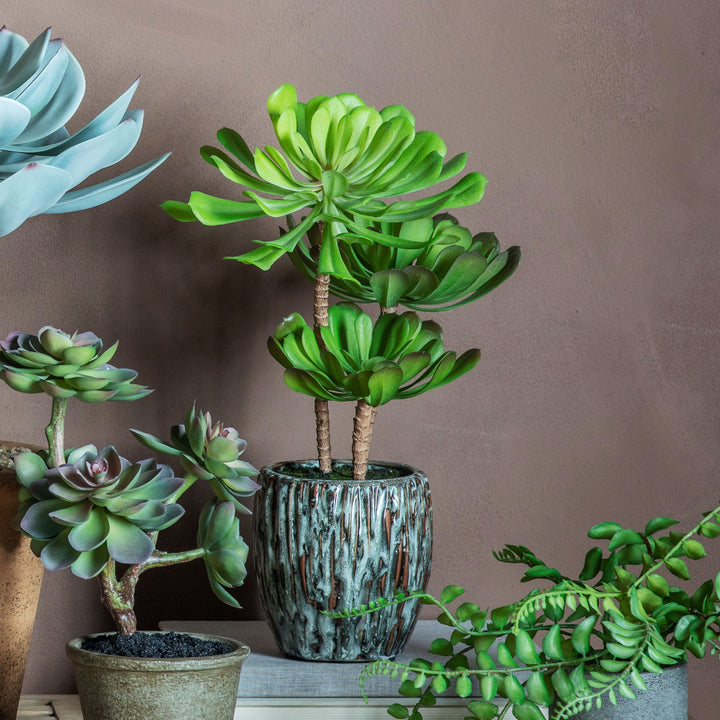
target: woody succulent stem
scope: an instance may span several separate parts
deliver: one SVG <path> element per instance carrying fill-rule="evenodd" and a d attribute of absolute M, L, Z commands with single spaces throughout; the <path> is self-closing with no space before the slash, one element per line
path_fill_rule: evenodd
<path fill-rule="evenodd" d="M 371 406 L 364 400 L 359 400 L 356 406 L 353 429 L 352 442 L 353 474 L 353 479 L 363 481 L 366 477 L 369 452 L 377 410 L 377 407 Z M 396 314 L 396 307 L 388 308 L 380 306 L 381 314 Z"/>
<path fill-rule="evenodd" d="M 361 399 L 357 403 L 355 412 L 352 439 L 353 479 L 359 481 L 365 480 L 367 469 L 369 451 L 375 417 L 378 409 L 369 405 L 365 400 Z"/>
<path fill-rule="evenodd" d="M 204 549 L 199 548 L 183 552 L 171 553 L 164 553 L 156 550 L 146 561 L 129 567 L 122 576 L 120 580 L 117 579 L 115 561 L 111 558 L 99 577 L 101 586 L 101 601 L 112 617 L 118 633 L 122 635 L 131 635 L 137 630 L 137 623 L 134 607 L 136 587 L 141 574 L 148 569 L 184 563 L 203 557 L 205 553 Z"/>
<path fill-rule="evenodd" d="M 315 399 L 314 406 L 316 422 L 316 439 L 319 469 L 322 474 L 329 474 L 331 470 L 331 450 L 329 404 L 327 400 Z M 320 327 L 328 326 L 329 321 L 328 316 L 330 274 L 317 274 L 315 280 L 313 302 L 313 328 L 320 347 L 324 346 L 320 333 Z M 324 223 L 316 223 L 308 233 L 316 258 L 319 256 L 320 247 L 324 230 Z"/>
<path fill-rule="evenodd" d="M 53 467 L 59 467 L 65 463 L 64 446 L 64 430 L 67 402 L 67 398 L 52 398 L 51 420 L 45 430 L 51 462 Z"/>

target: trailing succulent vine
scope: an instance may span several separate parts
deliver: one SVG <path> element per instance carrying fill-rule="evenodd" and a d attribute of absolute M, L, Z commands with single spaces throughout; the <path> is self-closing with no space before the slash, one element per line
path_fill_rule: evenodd
<path fill-rule="evenodd" d="M 138 372 L 109 365 L 118 343 L 103 351 L 103 341 L 91 332 L 71 334 L 46 326 L 35 335 L 13 332 L 0 342 L 0 379 L 17 392 L 48 394 L 52 399 L 51 420 L 46 430 L 48 450 L 21 453 L 13 460 L 19 487 L 19 509 L 12 525 L 31 539 L 31 548 L 48 570 L 70 569 L 77 577 L 100 579 L 102 601 L 121 634 L 133 634 L 137 625 L 134 606 L 137 581 L 146 570 L 204 559 L 211 590 L 226 604 L 239 608 L 239 602 L 227 591 L 244 583 L 248 548 L 239 533 L 239 513 L 250 512 L 243 503 L 259 488 L 252 478 L 258 471 L 240 458 L 247 445 L 237 432 L 193 406 L 186 415 L 185 423 L 171 427 L 169 444 L 143 431 L 131 430 L 136 438 L 149 449 L 177 458 L 185 471 L 184 477 L 176 477 L 171 467 L 148 458 L 134 463 L 120 456 L 112 445 L 99 450 L 93 444 L 66 450 L 64 442 L 66 409 L 70 399 L 93 403 L 137 400 L 152 391 L 134 382 Z M 198 481 L 206 482 L 213 495 L 200 514 L 196 548 L 169 553 L 157 548 L 158 533 L 174 524 L 185 514 L 179 499 Z"/>
<path fill-rule="evenodd" d="M 493 556 L 501 562 L 528 566 L 521 582 L 549 580 L 551 587 L 544 589 L 536 588 L 512 604 L 486 611 L 468 600 L 450 608 L 465 591 L 455 584 L 445 588 L 438 598 L 423 592 L 398 593 L 393 601 L 382 600 L 331 616 L 354 617 L 413 598 L 439 609 L 438 622 L 452 630 L 449 636 L 439 637 L 427 651 L 438 659 L 417 658 L 408 665 L 383 659 L 367 665 L 361 675 L 361 687 L 373 675 L 388 674 L 400 678 L 400 694 L 415 701 L 411 708 L 396 702 L 387 711 L 392 717 L 422 720 L 422 708 L 434 705 L 437 696 L 449 691 L 468 700 L 468 720 L 490 720 L 514 717 L 518 720 L 542 720 L 541 707 L 552 707 L 551 719 L 563 720 L 605 703 L 616 704 L 619 697 L 632 699 L 647 687 L 641 673 L 657 673 L 686 661 L 689 653 L 700 658 L 720 651 L 720 573 L 688 592 L 674 583 L 691 580 L 687 560 L 698 560 L 706 555 L 701 539 L 720 537 L 720 507 L 716 507 L 688 532 L 669 531 L 678 521 L 663 517 L 651 519 L 641 532 L 609 521 L 592 527 L 587 534 L 593 539 L 609 541 L 605 551 L 596 545 L 587 552 L 582 570 L 575 580 L 546 564 L 524 545 L 507 545 Z"/>
<path fill-rule="evenodd" d="M 484 194 L 485 178 L 473 171 L 446 185 L 465 170 L 466 152 L 446 160 L 447 146 L 437 133 L 416 130 L 414 116 L 399 104 L 376 110 L 354 94 L 320 95 L 299 103 L 294 86 L 285 84 L 272 93 L 266 105 L 280 149 L 269 145 L 252 151 L 240 133 L 225 127 L 216 134 L 222 148 L 203 146 L 201 156 L 241 188 L 244 199 L 225 199 L 194 191 L 187 202 L 167 201 L 162 206 L 175 219 L 215 226 L 261 217 L 285 218 L 287 225 L 274 240 L 256 240 L 256 248 L 230 258 L 266 270 L 285 255 L 314 283 L 312 324 L 296 313 L 284 321 L 268 342 L 272 356 L 285 367 L 284 380 L 290 388 L 314 397 L 319 470 L 325 474 L 332 470 L 328 401 L 351 401 L 356 404 L 352 449 L 354 478 L 365 478 L 376 408 L 396 398 L 414 396 L 462 376 L 480 360 L 477 348 L 460 354 L 444 349 L 440 325 L 421 320 L 414 310 L 435 311 L 457 307 L 482 297 L 507 279 L 519 264 L 520 248 L 512 247 L 502 253 L 493 233 L 473 234 L 445 211 L 478 203 Z M 376 303 L 381 317 L 377 321 L 360 309 L 356 303 Z M 349 302 L 329 308 L 330 294 Z M 399 305 L 410 310 L 391 320 Z M 426 191 L 432 194 L 417 199 L 413 194 Z"/>

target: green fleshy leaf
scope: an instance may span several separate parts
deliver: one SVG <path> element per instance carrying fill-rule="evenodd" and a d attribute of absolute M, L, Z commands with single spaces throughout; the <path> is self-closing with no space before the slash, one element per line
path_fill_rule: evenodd
<path fill-rule="evenodd" d="M 377 272 L 370 278 L 370 285 L 375 295 L 377 301 L 383 308 L 394 308 L 410 286 L 411 280 L 404 271 L 395 269 L 390 269 Z"/>
<path fill-rule="evenodd" d="M 109 532 L 109 525 L 104 511 L 97 509 L 90 513 L 87 519 L 82 525 L 72 528 L 68 536 L 68 543 L 76 550 L 83 553 L 93 550 L 104 544 Z M 107 556 L 107 550 L 103 553 Z"/>
<path fill-rule="evenodd" d="M 107 564 L 109 557 L 106 546 L 102 545 L 93 550 L 81 553 L 78 558 L 74 561 L 70 567 L 73 574 L 83 579 L 89 579 L 95 577 L 100 574 Z"/>
<path fill-rule="evenodd" d="M 14 458 L 14 467 L 18 481 L 26 488 L 30 488 L 32 484 L 44 477 L 48 468 L 42 457 L 32 452 L 24 452 Z"/>
<path fill-rule="evenodd" d="M 108 514 L 109 530 L 107 541 L 107 546 L 110 556 L 118 562 L 125 564 L 135 564 L 143 562 L 151 555 L 154 549 L 154 544 L 148 535 L 139 528 L 124 520 Z"/>
<path fill-rule="evenodd" d="M 255 202 L 251 200 L 245 201 L 237 201 L 220 198 L 195 191 L 191 193 L 188 205 L 197 219 L 205 225 L 213 226 L 227 224 L 260 217 L 265 214 L 262 208 Z"/>
<path fill-rule="evenodd" d="M 42 562 L 47 569 L 52 571 L 64 569 L 71 566 L 79 557 L 79 553 L 69 544 L 67 539 L 69 532 L 69 528 L 66 529 L 50 541 L 43 549 L 40 556 Z"/>

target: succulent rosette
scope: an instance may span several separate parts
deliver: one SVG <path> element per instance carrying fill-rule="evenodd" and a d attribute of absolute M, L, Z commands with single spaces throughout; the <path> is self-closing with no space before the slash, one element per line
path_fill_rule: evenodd
<path fill-rule="evenodd" d="M 284 84 L 269 96 L 267 107 L 281 151 L 270 145 L 251 151 L 244 139 L 235 131 L 225 127 L 216 134 L 224 150 L 208 146 L 201 148 L 202 158 L 216 166 L 226 178 L 245 187 L 246 200 L 224 199 L 193 191 L 187 203 L 168 201 L 162 207 L 177 220 L 219 225 L 263 216 L 284 217 L 305 210 L 306 216 L 275 241 L 256 241 L 260 246 L 233 259 L 267 269 L 283 255 L 294 250 L 303 237 L 316 223 L 324 223 L 317 267 L 318 272 L 353 279 L 340 251 L 340 245 L 378 243 L 401 247 L 412 246 L 414 242 L 386 233 L 366 221 L 400 222 L 428 216 L 444 210 L 473 204 L 482 198 L 486 181 L 479 173 L 468 173 L 451 186 L 419 199 L 404 199 L 405 195 L 431 189 L 460 174 L 465 168 L 466 154 L 459 154 L 446 161 L 447 146 L 437 133 L 415 130 L 415 117 L 405 108 L 396 104 L 376 111 L 355 94 L 344 93 L 329 97 L 320 95 L 299 103 L 294 86 Z"/>
<path fill-rule="evenodd" d="M 73 189 L 93 174 L 122 160 L 133 150 L 140 136 L 143 122 L 143 110 L 127 110 L 138 81 L 82 129 L 71 136 L 65 127 L 80 105 L 85 92 L 85 78 L 81 66 L 61 39 L 51 39 L 49 27 L 31 43 L 3 26 L 0 30 L 0 237 L 10 233 L 28 218 L 39 214 L 72 212 L 96 206 L 111 200 L 132 188 L 167 158 L 166 154 L 107 181 L 77 189 Z"/>
<path fill-rule="evenodd" d="M 341 302 L 329 308 L 329 325 L 319 329 L 324 348 L 320 344 L 314 331 L 299 314 L 295 313 L 287 318 L 268 341 L 269 352 L 285 368 L 284 381 L 292 389 L 319 399 L 342 401 L 364 401 L 375 408 L 393 399 L 412 397 L 455 380 L 476 365 L 480 358 L 480 350 L 471 349 L 459 356 L 443 347 L 441 327 L 432 321 L 423 321 L 412 311 L 400 314 L 389 313 L 381 315 L 376 322 L 353 303 Z"/>
<path fill-rule="evenodd" d="M 89 445 L 69 452 L 66 464 L 49 469 L 42 454 L 24 453 L 16 457 L 15 466 L 18 480 L 22 486 L 19 496 L 21 505 L 16 521 L 18 528 L 32 539 L 31 547 L 49 570 L 56 570 L 69 567 L 75 575 L 86 579 L 100 574 L 110 559 L 125 564 L 142 563 L 150 557 L 156 547 L 149 534 L 169 527 L 183 515 L 184 509 L 172 499 L 183 484 L 183 480 L 174 476 L 172 469 L 151 459 L 133 463 L 121 457 L 112 446 L 99 451 L 93 446 Z"/>
<path fill-rule="evenodd" d="M 186 415 L 185 423 L 172 426 L 169 444 L 148 433 L 132 429 L 132 434 L 143 444 L 154 451 L 177 457 L 188 476 L 207 481 L 218 499 L 231 502 L 237 511 L 246 514 L 250 512 L 240 501 L 253 495 L 260 486 L 251 478 L 258 472 L 251 464 L 240 459 L 240 455 L 245 451 L 247 444 L 234 427 L 225 427 L 222 422 L 213 422 L 210 413 L 199 410 L 193 405 Z"/>
<path fill-rule="evenodd" d="M 423 218 L 400 223 L 366 223 L 368 228 L 396 238 L 408 247 L 395 247 L 388 244 L 344 244 L 341 250 L 343 258 L 353 277 L 352 281 L 333 276 L 330 280 L 330 292 L 340 298 L 354 302 L 376 302 L 386 309 L 400 305 L 420 311 L 441 311 L 468 304 L 490 292 L 512 275 L 520 260 L 520 249 L 515 245 L 502 252 L 498 240 L 492 232 L 473 234 L 452 216 L 445 214 L 429 218 Z M 312 249 L 301 242 L 289 256 L 297 268 L 314 282 L 316 273 Z M 358 223 L 365 223 L 361 217 Z"/>
<path fill-rule="evenodd" d="M 74 397 L 84 402 L 129 401 L 143 397 L 151 392 L 147 387 L 133 382 L 137 376 L 137 372 L 131 369 L 117 368 L 109 364 L 118 347 L 117 342 L 103 352 L 103 341 L 91 332 L 69 334 L 46 325 L 35 335 L 18 332 L 13 332 L 0 342 L 0 378 L 14 390 L 26 393 L 37 393 L 44 392 L 54 398 L 63 399 Z"/>
<path fill-rule="evenodd" d="M 247 574 L 246 566 L 248 547 L 240 535 L 239 520 L 235 513 L 235 506 L 231 501 L 223 502 L 216 499 L 207 504 L 201 513 L 197 538 L 198 544 L 204 551 L 204 559 L 211 588 L 218 598 L 225 603 L 234 607 L 240 607 L 239 602 L 224 588 L 241 586 Z"/>

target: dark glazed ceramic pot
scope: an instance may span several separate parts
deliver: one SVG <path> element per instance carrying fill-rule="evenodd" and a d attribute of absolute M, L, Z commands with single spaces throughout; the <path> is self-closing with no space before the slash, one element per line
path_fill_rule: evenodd
<path fill-rule="evenodd" d="M 18 510 L 18 483 L 13 469 L 0 469 L 0 720 L 15 720 L 20 697 L 44 568 L 40 560 L 31 553 L 29 539 L 11 527 L 12 520 Z M 0 446 L 38 450 L 36 446 L 0 441 Z"/>
<path fill-rule="evenodd" d="M 390 478 L 362 481 L 296 477 L 293 473 L 297 468 L 318 470 L 316 460 L 274 464 L 261 470 L 255 504 L 254 557 L 262 604 L 279 648 L 286 656 L 306 660 L 345 662 L 390 658 L 401 652 L 418 618 L 418 601 L 410 600 L 358 618 L 331 619 L 322 610 L 340 611 L 364 605 L 380 598 L 392 599 L 397 590 L 425 590 L 430 574 L 432 543 L 432 507 L 428 479 L 424 473 L 409 466 L 374 462 L 369 467 L 386 469 Z"/>
<path fill-rule="evenodd" d="M 626 684 L 631 686 L 636 697 L 632 700 L 618 695 L 616 705 L 613 705 L 605 698 L 600 709 L 595 707 L 573 716 L 573 720 L 686 720 L 688 707 L 687 665 L 683 664 L 666 668 L 660 673 L 641 673 L 648 690 L 637 690 L 628 679 Z"/>
<path fill-rule="evenodd" d="M 242 665 L 251 650 L 243 643 L 231 639 L 192 633 L 197 638 L 223 641 L 233 648 L 233 652 L 214 656 L 168 659 L 128 657 L 102 654 L 82 649 L 83 637 L 74 639 L 67 644 L 66 651 L 73 665 L 83 717 L 88 720 L 233 720 Z"/>

